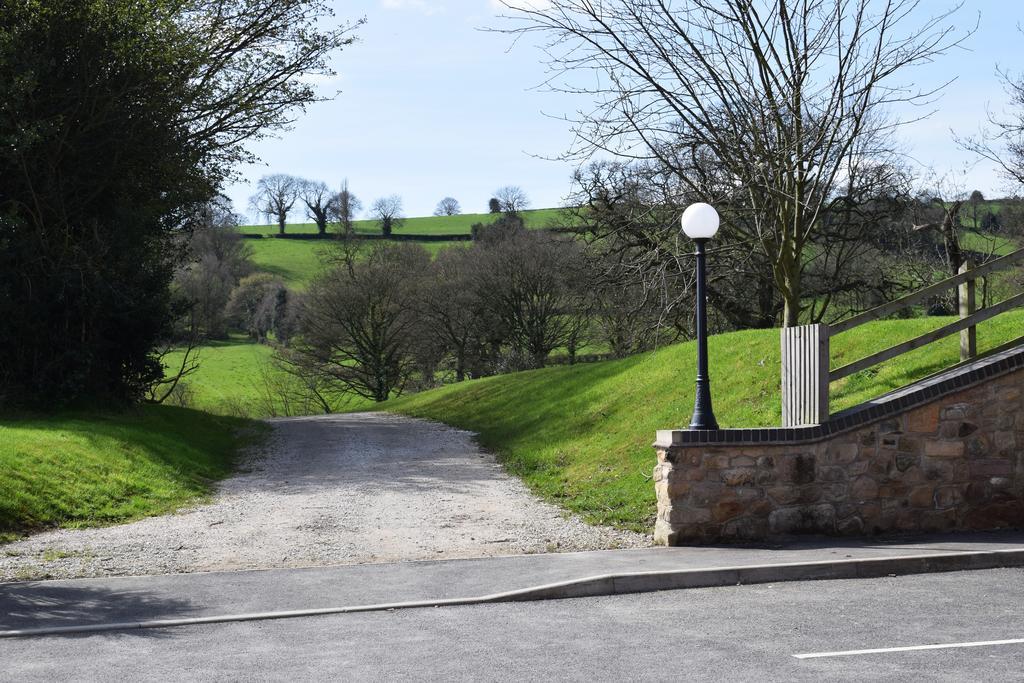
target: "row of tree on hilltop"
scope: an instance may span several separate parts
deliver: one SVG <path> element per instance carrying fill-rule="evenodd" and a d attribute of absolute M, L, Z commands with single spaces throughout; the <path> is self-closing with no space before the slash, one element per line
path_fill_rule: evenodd
<path fill-rule="evenodd" d="M 349 189 L 347 180 L 343 181 L 338 191 L 332 190 L 326 183 L 278 173 L 264 176 L 257 182 L 256 191 L 250 199 L 250 208 L 258 214 L 277 223 L 279 234 L 285 234 L 288 219 L 296 208 L 305 209 L 305 216 L 315 223 L 320 235 L 326 235 L 329 225 L 336 225 L 343 234 L 352 234 L 353 222 L 363 209 L 362 201 Z M 405 220 L 401 197 L 395 193 L 375 200 L 369 207 L 369 215 L 380 227 L 382 235 L 389 237 Z M 509 185 L 497 189 L 488 201 L 488 212 L 515 215 L 531 206 L 527 194 L 518 186 Z M 451 216 L 463 213 L 459 201 L 450 195 L 438 201 L 434 216 Z"/>

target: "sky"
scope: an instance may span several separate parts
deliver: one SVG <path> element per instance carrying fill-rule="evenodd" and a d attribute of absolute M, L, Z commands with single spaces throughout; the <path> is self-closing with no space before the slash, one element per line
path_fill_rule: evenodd
<path fill-rule="evenodd" d="M 224 189 L 238 211 L 244 214 L 256 180 L 267 173 L 286 173 L 339 186 L 344 178 L 366 207 L 377 197 L 398 194 L 406 216 L 430 215 L 443 196 L 456 197 L 465 213 L 485 212 L 495 189 L 514 184 L 524 188 L 534 208 L 561 206 L 569 192 L 573 164 L 554 159 L 573 144 L 569 125 L 559 118 L 591 104 L 580 97 L 545 91 L 543 55 L 534 43 L 483 29 L 507 26 L 496 0 L 356 0 L 333 3 L 339 20 L 366 17 L 367 23 L 358 30 L 358 41 L 331 60 L 337 77 L 317 83 L 323 95 L 338 94 L 332 100 L 311 105 L 289 130 L 251 145 L 261 163 L 239 168 L 240 180 Z M 1013 0 L 965 0 L 956 20 L 965 30 L 978 22 L 978 30 L 957 50 L 910 71 L 901 80 L 925 89 L 957 77 L 931 109 L 937 110 L 928 119 L 904 126 L 899 133 L 904 149 L 915 162 L 949 176 L 967 191 L 978 189 L 991 198 L 1008 191 L 989 162 L 978 162 L 955 145 L 952 132 L 962 135 L 978 132 L 988 110 L 1005 111 L 1006 96 L 996 74 L 997 65 L 1016 73 L 1024 72 L 1023 37 L 1017 27 L 1024 22 L 1024 3 Z M 951 5 L 943 0 L 923 0 L 923 12 L 934 13 Z M 893 111 L 906 119 L 916 118 L 926 110 Z M 265 220 L 251 213 L 250 220 Z"/>

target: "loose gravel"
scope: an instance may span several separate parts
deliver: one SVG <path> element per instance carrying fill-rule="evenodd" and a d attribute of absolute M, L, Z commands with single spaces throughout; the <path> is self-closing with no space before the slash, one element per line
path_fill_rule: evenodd
<path fill-rule="evenodd" d="M 519 480 L 506 474 L 493 456 L 479 449 L 470 433 L 431 422 L 379 413 L 356 414 L 270 420 L 275 431 L 261 451 L 251 453 L 239 474 L 222 482 L 212 502 L 173 514 L 106 528 L 46 532 L 0 547 L 0 581 L 332 565 L 650 546 L 650 536 L 590 525 L 533 496 Z"/>

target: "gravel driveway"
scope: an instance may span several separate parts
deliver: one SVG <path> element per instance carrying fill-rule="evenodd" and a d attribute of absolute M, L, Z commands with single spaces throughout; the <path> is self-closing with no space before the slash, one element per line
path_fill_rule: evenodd
<path fill-rule="evenodd" d="M 531 495 L 519 480 L 506 474 L 492 455 L 480 451 L 470 433 L 434 423 L 378 413 L 272 420 L 274 433 L 262 453 L 253 454 L 238 475 L 223 481 L 212 503 L 170 515 L 107 528 L 47 532 L 0 547 L 0 580 L 167 573 L 457 558 L 650 545 L 649 536 L 588 525 Z"/>

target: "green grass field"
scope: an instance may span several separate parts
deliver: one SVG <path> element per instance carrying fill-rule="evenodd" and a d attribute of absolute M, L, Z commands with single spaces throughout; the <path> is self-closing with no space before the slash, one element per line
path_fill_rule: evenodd
<path fill-rule="evenodd" d="M 221 415 L 249 417 L 264 417 L 288 414 L 292 411 L 273 390 L 268 391 L 268 376 L 273 382 L 287 381 L 287 377 L 270 363 L 274 350 L 269 346 L 256 343 L 239 333 L 224 341 L 209 342 L 198 349 L 199 370 L 183 380 L 190 392 L 190 407 Z M 353 396 L 337 397 L 332 406 L 335 411 L 371 409 L 372 401 Z M 180 354 L 176 353 L 167 357 L 167 363 L 174 368 L 180 363 Z"/>
<path fill-rule="evenodd" d="M 470 234 L 472 225 L 476 223 L 490 224 L 499 218 L 501 214 L 484 213 L 480 214 L 463 214 L 452 216 L 441 216 L 413 217 L 405 219 L 402 225 L 392 231 L 399 235 L 416 235 L 433 234 L 437 235 Z M 537 229 L 547 227 L 562 215 L 562 209 L 548 209 L 525 210 L 521 214 L 528 228 Z M 356 234 L 380 234 L 380 228 L 375 220 L 360 220 L 353 223 Z M 286 233 L 301 234 L 312 234 L 317 232 L 316 224 L 299 222 L 286 224 Z M 278 229 L 276 225 L 254 225 L 243 226 L 238 229 L 243 233 L 273 235 L 277 233 Z"/>
<path fill-rule="evenodd" d="M 690 342 L 622 360 L 547 369 L 470 381 L 386 402 L 384 410 L 437 420 L 478 433 L 481 444 L 499 455 L 509 471 L 521 476 L 537 494 L 584 516 L 589 521 L 645 531 L 650 529 L 655 509 L 653 487 L 649 479 L 653 463 L 652 443 L 656 430 L 688 425 L 693 403 L 696 351 Z M 713 337 L 709 343 L 715 414 L 723 427 L 771 426 L 780 424 L 779 333 L 778 329 L 737 332 Z M 832 385 L 832 410 L 842 410 L 928 375 L 957 361 L 959 339 L 953 336 Z M 836 367 L 949 322 L 950 318 L 924 318 L 877 322 L 835 338 L 831 363 Z M 979 346 L 982 351 L 1019 336 L 1024 332 L 1024 311 L 1016 311 L 979 325 Z"/>
<path fill-rule="evenodd" d="M 9 540 L 21 533 L 52 527 L 73 527 L 105 525 L 168 512 L 209 495 L 215 482 L 230 473 L 240 448 L 262 437 L 268 429 L 260 423 L 241 419 L 214 416 L 203 412 L 167 406 L 143 406 L 126 413 L 80 413 L 41 417 L 0 417 L 0 541 Z"/>
<path fill-rule="evenodd" d="M 963 249 L 974 251 L 984 254 L 992 254 L 996 256 L 1003 256 L 1021 248 L 1019 241 L 1015 238 L 999 235 L 986 234 L 970 231 L 964 231 L 960 236 L 960 244 Z"/>
<path fill-rule="evenodd" d="M 313 240 L 254 239 L 246 242 L 252 249 L 252 259 L 259 271 L 268 272 L 277 276 L 290 288 L 299 291 L 304 291 L 312 280 L 322 269 L 322 255 L 331 249 L 331 243 Z M 413 242 L 424 248 L 433 255 L 446 248 L 464 248 L 469 242 Z"/>

